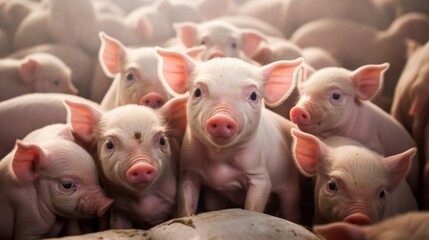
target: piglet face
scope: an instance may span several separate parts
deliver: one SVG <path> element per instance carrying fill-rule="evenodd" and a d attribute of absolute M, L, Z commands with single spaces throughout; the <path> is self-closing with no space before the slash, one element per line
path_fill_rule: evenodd
<path fill-rule="evenodd" d="M 98 182 L 98 175 L 94 161 L 90 155 L 82 148 L 73 142 L 57 138 L 46 140 L 39 144 L 31 144 L 20 142 L 17 143 L 17 149 L 13 161 L 12 167 L 14 172 L 19 179 L 26 182 L 34 182 L 38 193 L 47 209 L 41 209 L 41 211 L 47 210 L 63 217 L 76 217 L 81 218 L 102 216 L 114 201 L 106 197 Z"/>
<path fill-rule="evenodd" d="M 202 53 L 201 60 L 206 61 L 218 57 L 229 57 L 245 59 L 252 57 L 256 54 L 259 44 L 266 41 L 265 37 L 260 33 L 255 31 L 236 28 L 234 25 L 221 21 L 213 20 L 198 25 L 193 23 L 186 22 L 178 24 L 175 24 L 176 31 L 179 39 L 187 48 L 203 45 L 206 47 L 204 52 Z"/>
<path fill-rule="evenodd" d="M 154 111 L 148 107 L 133 105 L 126 105 L 114 109 L 104 114 L 97 126 L 96 133 L 97 145 L 100 164 L 104 175 L 109 181 L 114 183 L 131 191 L 137 191 L 145 188 L 154 183 L 161 174 L 169 160 L 171 155 L 169 143 L 166 134 L 166 126 L 161 117 Z"/>
<path fill-rule="evenodd" d="M 23 62 L 20 67 L 20 73 L 23 78 L 26 82 L 31 83 L 34 87 L 34 92 L 53 92 L 57 93 L 78 94 L 78 89 L 72 84 L 72 73 L 69 67 L 63 62 L 56 57 L 49 54 L 34 54 L 23 60 Z"/>
<path fill-rule="evenodd" d="M 142 48 L 137 50 L 128 52 L 126 61 L 123 64 L 119 75 L 120 81 L 118 93 L 119 93 L 122 104 L 138 104 L 148 106 L 154 108 L 159 108 L 171 97 L 167 92 L 160 81 L 158 71 L 159 58 L 154 49 L 148 48 Z"/>
<path fill-rule="evenodd" d="M 338 159 L 332 162 L 328 173 L 320 175 L 316 188 L 319 189 L 318 194 L 319 201 L 317 203 L 321 214 L 325 220 L 330 222 L 339 221 L 344 221 L 357 224 L 370 224 L 374 222 L 378 222 L 383 216 L 387 202 L 390 197 L 392 188 L 387 180 L 388 174 L 382 164 L 384 158 L 374 153 L 369 152 L 367 158 L 363 159 L 360 149 L 353 147 L 340 147 L 338 151 L 346 151 L 360 157 L 360 159 L 350 157 L 347 159 Z M 380 161 L 369 161 L 366 159 L 373 159 L 375 158 Z M 367 161 L 369 164 L 364 164 L 358 161 Z M 340 152 L 334 153 L 339 154 Z"/>
<path fill-rule="evenodd" d="M 291 121 L 297 124 L 300 129 L 306 132 L 314 134 L 328 133 L 331 129 L 335 129 L 339 126 L 344 124 L 347 116 L 347 112 L 354 103 L 355 96 L 353 83 L 349 79 L 349 75 L 347 71 L 339 68 L 326 68 L 316 72 L 306 81 L 300 84 L 300 98 L 296 106 L 291 109 L 290 114 Z"/>
<path fill-rule="evenodd" d="M 190 94 L 187 107 L 190 124 L 188 124 L 197 137 L 211 145 L 222 146 L 233 144 L 246 139 L 253 133 L 259 122 L 261 112 L 263 95 L 261 76 L 258 68 L 254 67 L 239 60 L 226 58 L 228 59 L 214 59 L 204 64 L 198 65 L 191 77 L 190 88 L 189 90 Z M 229 66 L 234 64 L 235 68 L 229 68 Z"/>

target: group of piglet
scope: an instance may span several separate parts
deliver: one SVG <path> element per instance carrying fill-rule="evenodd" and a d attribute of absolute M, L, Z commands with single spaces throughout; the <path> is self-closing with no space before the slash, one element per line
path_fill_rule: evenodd
<path fill-rule="evenodd" d="M 0 2 L 0 209 L 0 239 L 30 239 L 76 235 L 112 229 L 151 229 L 173 219 L 190 218 L 180 221 L 195 228 L 191 217 L 200 213 L 239 208 L 313 228 L 315 239 L 322 236 L 328 239 L 385 239 L 402 232 L 407 239 L 422 239 L 429 236 L 429 167 L 429 106 L 429 4 L 423 0 L 199 0 L 195 1 L 175 0 L 11 0 Z M 249 222 L 239 219 L 225 227 L 234 229 Z"/>

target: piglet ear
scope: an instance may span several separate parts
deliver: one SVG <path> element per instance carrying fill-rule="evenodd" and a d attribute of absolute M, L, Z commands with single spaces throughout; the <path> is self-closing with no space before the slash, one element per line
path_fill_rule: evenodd
<path fill-rule="evenodd" d="M 101 45 L 99 51 L 99 56 L 98 56 L 100 64 L 105 74 L 109 77 L 113 77 L 120 72 L 122 62 L 123 62 L 126 55 L 126 49 L 124 45 L 119 41 L 109 36 L 103 32 L 100 32 L 99 36 L 101 40 Z"/>
<path fill-rule="evenodd" d="M 170 135 L 179 139 L 182 139 L 186 130 L 187 124 L 187 119 L 186 108 L 188 97 L 188 95 L 181 96 L 175 97 L 168 101 L 158 110 L 160 114 L 165 118 L 168 123 L 169 127 L 172 130 Z"/>
<path fill-rule="evenodd" d="M 341 222 L 337 222 L 335 223 L 331 223 L 331 224 L 315 226 L 314 230 L 316 233 L 321 235 L 324 239 L 333 240 L 359 240 L 366 239 L 367 231 L 366 229 L 360 226 L 353 224 Z"/>
<path fill-rule="evenodd" d="M 302 58 L 290 61 L 278 61 L 262 67 L 262 74 L 265 80 L 265 94 L 264 99 L 267 105 L 271 107 L 275 107 L 281 104 L 293 91 L 296 85 L 297 80 L 301 74 L 301 67 L 303 62 Z"/>
<path fill-rule="evenodd" d="M 177 38 L 179 39 L 186 48 L 190 48 L 195 46 L 199 44 L 198 39 L 198 26 L 196 23 L 190 22 L 180 22 L 182 23 L 177 23 L 173 24 L 173 26 L 176 31 Z"/>
<path fill-rule="evenodd" d="M 70 124 L 72 129 L 74 133 L 87 143 L 92 142 L 94 138 L 95 126 L 100 120 L 102 116 L 102 111 L 88 104 L 81 102 L 74 102 L 66 99 L 64 102 L 67 110 L 67 120 L 68 124 Z"/>
<path fill-rule="evenodd" d="M 313 176 L 317 174 L 317 167 L 319 163 L 319 159 L 325 156 L 328 150 L 325 144 L 321 142 L 318 138 L 310 134 L 305 133 L 297 129 L 291 129 L 291 133 L 293 137 L 292 150 L 292 155 L 294 159 L 296 165 L 299 171 L 304 175 L 308 177 Z"/>
<path fill-rule="evenodd" d="M 42 163 L 44 159 L 46 159 L 45 155 L 42 149 L 38 145 L 34 144 L 28 144 L 18 140 L 16 142 L 16 150 L 12 162 L 12 169 L 18 179 L 28 182 L 34 181 L 37 177 L 37 171 Z"/>
<path fill-rule="evenodd" d="M 144 16 L 141 16 L 138 22 L 137 29 L 138 27 L 138 31 L 142 32 L 144 36 L 148 39 L 154 34 L 154 30 L 148 19 Z"/>
<path fill-rule="evenodd" d="M 19 72 L 20 76 L 26 83 L 30 83 L 34 82 L 36 77 L 35 78 L 37 68 L 39 65 L 37 61 L 29 58 L 29 59 L 24 60 L 19 67 Z"/>
<path fill-rule="evenodd" d="M 183 94 L 187 91 L 186 84 L 188 81 L 189 75 L 195 66 L 196 65 L 192 59 L 192 58 L 183 53 L 177 51 L 169 50 L 165 50 L 158 48 L 156 51 L 162 59 L 162 64 L 160 64 L 160 71 L 162 74 L 163 78 L 161 78 L 163 83 L 167 83 L 166 89 L 167 89 L 169 93 L 176 97 L 179 94 Z"/>
<path fill-rule="evenodd" d="M 359 68 L 352 72 L 352 77 L 351 77 L 357 89 L 357 95 L 359 99 L 364 100 L 369 100 L 373 98 L 381 91 L 383 84 L 384 77 L 384 73 L 389 67 L 388 62 L 383 64 L 375 65 L 366 65 Z"/>
<path fill-rule="evenodd" d="M 402 153 L 401 153 L 385 158 L 385 162 L 391 174 L 390 181 L 390 185 L 393 189 L 394 188 L 399 184 L 399 182 L 403 180 L 405 176 L 408 172 L 412 163 L 412 160 L 416 152 L 416 148 L 410 148 L 410 149 Z"/>
<path fill-rule="evenodd" d="M 259 31 L 243 29 L 242 31 L 241 29 L 243 50 L 245 54 L 251 58 L 255 57 L 259 53 L 259 50 L 263 45 L 266 49 L 267 40 L 263 33 L 257 32 Z"/>

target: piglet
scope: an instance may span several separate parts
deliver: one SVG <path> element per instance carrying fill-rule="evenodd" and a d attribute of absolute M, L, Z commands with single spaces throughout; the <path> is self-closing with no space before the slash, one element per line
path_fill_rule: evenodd
<path fill-rule="evenodd" d="M 64 124 L 53 124 L 29 133 L 23 140 L 17 140 L 15 148 L 0 161 L 0 212 L 2 213 L 0 235 L 0 239 L 32 239 L 58 236 L 62 229 L 67 223 L 67 219 L 92 218 L 103 215 L 112 203 L 112 200 L 106 197 L 99 184 L 96 166 L 91 156 L 81 147 L 74 142 L 70 128 Z"/>
<path fill-rule="evenodd" d="M 365 65 L 353 71 L 342 68 L 331 67 L 318 70 L 306 80 L 299 83 L 300 99 L 290 112 L 290 119 L 303 131 L 324 138 L 334 135 L 338 135 L 351 138 L 360 142 L 370 149 L 375 151 L 384 156 L 389 156 L 400 153 L 410 148 L 415 147 L 415 143 L 411 136 L 400 123 L 369 100 L 380 92 L 383 81 L 383 75 L 389 65 L 385 63 L 377 65 Z M 412 160 L 410 171 L 406 177 L 416 196 L 418 191 L 419 166 L 417 157 Z"/>
<path fill-rule="evenodd" d="M 340 222 L 323 225 L 315 226 L 314 231 L 328 240 L 374 240 L 397 239 L 429 239 L 429 213 L 425 212 L 416 212 L 418 211 L 404 214 L 387 219 L 377 224 L 366 226 L 358 226 L 353 224 Z"/>
<path fill-rule="evenodd" d="M 103 33 L 100 33 L 100 38 L 102 42 L 99 53 L 99 60 L 102 68 L 106 75 L 114 78 L 113 82 L 100 104 L 104 109 L 109 110 L 122 105 L 129 104 L 140 104 L 154 108 L 158 108 L 163 105 L 166 101 L 172 97 L 165 89 L 159 79 L 158 68 L 159 58 L 155 51 L 155 48 L 145 47 L 134 49 L 127 48 L 119 41 Z"/>
<path fill-rule="evenodd" d="M 110 228 L 147 228 L 172 218 L 175 211 L 176 197 L 176 171 L 178 163 L 176 159 L 179 155 L 179 144 L 184 133 L 186 122 L 185 103 L 187 98 L 177 98 L 169 101 L 164 106 L 157 110 L 145 106 L 131 105 L 125 105 L 106 112 L 98 110 L 85 103 L 66 101 L 69 112 L 69 122 L 77 135 L 89 142 L 93 141 L 97 147 L 96 154 L 101 180 L 108 196 L 115 200 L 111 208 Z"/>
<path fill-rule="evenodd" d="M 315 185 L 314 196 L 315 206 L 314 223 L 318 224 L 339 221 L 343 221 L 358 224 L 371 224 L 387 217 L 401 213 L 418 209 L 416 201 L 407 183 L 403 180 L 409 168 L 412 157 L 417 149 L 412 148 L 404 152 L 386 158 L 367 148 L 357 141 L 347 138 L 336 136 L 330 137 L 323 142 L 314 136 L 292 128 L 292 134 L 294 138 L 292 151 L 295 162 L 300 172 L 306 176 L 315 176 Z"/>
<path fill-rule="evenodd" d="M 18 60 L 7 58 L 0 60 L 0 101 L 3 100 L 27 93 L 38 92 L 52 92 L 73 94 L 77 94 L 78 91 L 71 81 L 71 70 L 62 60 L 50 54 L 44 53 L 33 53 L 20 60 Z"/>
<path fill-rule="evenodd" d="M 199 60 L 204 61 L 217 57 L 230 57 L 239 58 L 254 64 L 258 63 L 252 59 L 257 52 L 259 45 L 267 41 L 265 35 L 255 30 L 249 29 L 240 29 L 225 21 L 219 20 L 213 20 L 198 24 L 191 22 L 186 22 L 174 24 L 179 41 L 187 48 L 189 48 L 201 45 L 207 46 L 205 50 L 201 55 Z"/>
<path fill-rule="evenodd" d="M 276 195 L 280 202 L 280 216 L 293 221 L 298 221 L 300 217 L 299 208 L 300 193 L 298 179 L 298 173 L 292 161 L 289 147 L 291 142 L 290 129 L 294 126 L 291 122 L 264 107 L 265 104 L 273 106 L 280 104 L 294 88 L 302 60 L 288 61 L 280 61 L 260 68 L 235 58 L 217 58 L 198 64 L 181 52 L 158 49 L 163 61 L 162 70 L 165 81 L 170 86 L 169 90 L 179 95 L 189 91 L 187 107 L 188 126 L 183 140 L 180 159 L 180 176 L 178 190 L 178 216 L 188 216 L 196 213 L 201 188 L 209 188 L 210 197 L 205 196 L 205 210 L 219 210 L 233 204 L 243 207 L 247 210 L 260 212 L 264 211 L 270 194 Z"/>

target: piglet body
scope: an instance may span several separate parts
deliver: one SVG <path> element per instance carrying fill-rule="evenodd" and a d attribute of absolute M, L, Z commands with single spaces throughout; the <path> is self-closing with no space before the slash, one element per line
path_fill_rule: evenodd
<path fill-rule="evenodd" d="M 403 179 L 409 168 L 410 162 L 417 149 L 412 148 L 402 153 L 385 158 L 379 154 L 366 148 L 361 144 L 351 139 L 335 136 L 328 138 L 323 142 L 312 135 L 293 129 L 291 133 L 294 137 L 293 150 L 295 162 L 303 175 L 310 176 L 315 176 L 315 208 L 314 223 L 318 224 L 339 221 L 343 221 L 358 224 L 370 224 L 391 216 L 410 211 L 414 211 L 418 209 L 416 201 L 408 185 Z"/>
<path fill-rule="evenodd" d="M 201 188 L 208 188 L 211 197 L 205 196 L 205 209 L 212 210 L 224 208 L 231 204 L 235 204 L 248 210 L 260 212 L 264 211 L 270 194 L 276 195 L 280 201 L 280 216 L 293 221 L 299 221 L 299 193 L 298 174 L 291 161 L 289 146 L 291 139 L 288 132 L 293 126 L 288 120 L 264 108 L 262 100 L 271 105 L 280 104 L 294 87 L 294 73 L 300 66 L 301 61 L 279 62 L 260 68 L 234 58 L 216 58 L 197 65 L 187 56 L 175 51 L 158 50 L 163 59 L 163 72 L 165 80 L 176 93 L 190 92 L 187 108 L 188 125 L 182 146 L 180 164 L 180 177 L 178 191 L 178 216 L 186 216 L 196 213 Z"/>
<path fill-rule="evenodd" d="M 65 124 L 53 124 L 32 132 L 22 140 L 18 140 L 14 149 L 0 161 L 0 195 L 1 211 L 3 216 L 0 222 L 2 226 L 0 233 L 1 239 L 31 239 L 57 236 L 65 225 L 67 219 L 92 218 L 103 215 L 111 204 L 112 200 L 107 198 L 99 185 L 96 167 L 92 158 L 83 148 L 74 143 L 70 129 Z"/>

